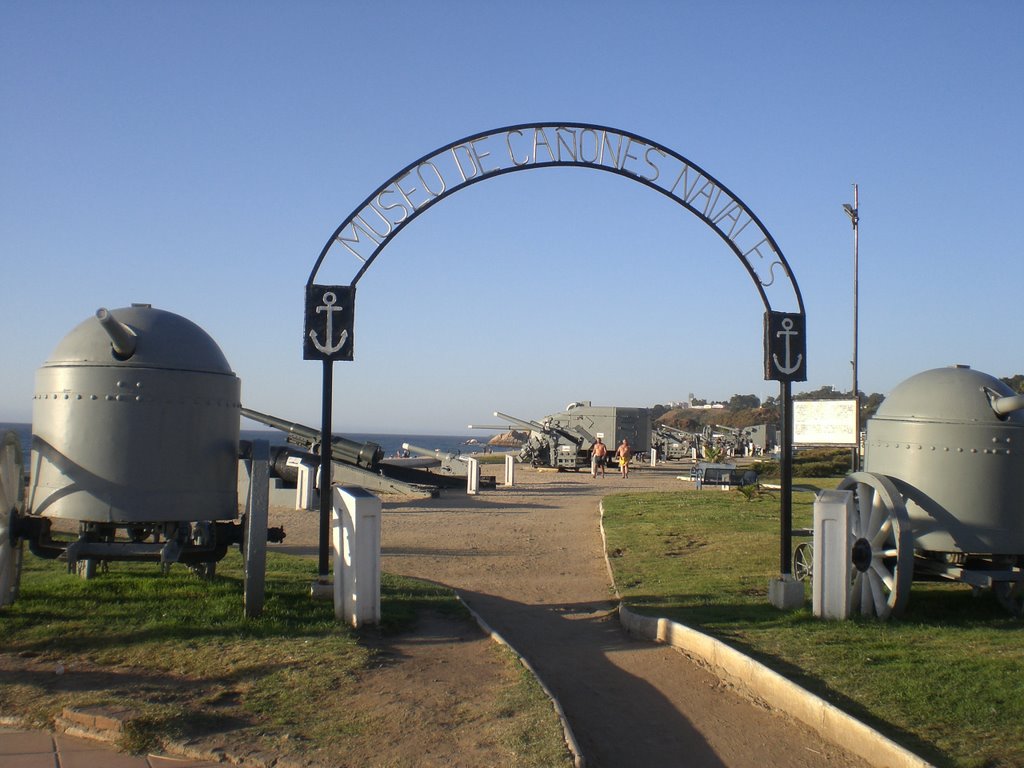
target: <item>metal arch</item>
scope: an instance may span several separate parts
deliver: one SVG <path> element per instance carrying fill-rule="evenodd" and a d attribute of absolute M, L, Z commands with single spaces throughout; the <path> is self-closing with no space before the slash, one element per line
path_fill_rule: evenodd
<path fill-rule="evenodd" d="M 779 264 L 788 279 L 799 315 L 805 314 L 802 296 L 788 263 L 774 239 L 754 213 L 724 185 L 701 168 L 678 153 L 635 133 L 589 123 L 564 122 L 560 123 L 525 123 L 478 133 L 450 143 L 421 157 L 404 167 L 363 200 L 329 237 L 312 268 L 307 284 L 312 285 L 321 266 L 332 247 L 339 243 L 362 263 L 351 283 L 354 287 L 385 246 L 410 222 L 441 200 L 462 189 L 484 180 L 523 170 L 551 167 L 581 167 L 613 173 L 640 183 L 665 195 L 701 219 L 724 240 L 747 270 L 767 311 L 773 309 L 766 290 L 776 279 L 774 267 Z M 402 189 L 400 183 L 414 172 L 419 173 L 427 165 L 434 171 L 440 191 L 427 190 L 431 196 L 416 205 L 410 198 L 410 193 Z M 594 160 L 561 158 L 560 130 L 580 133 L 576 152 L 582 156 L 583 134 L 591 131 L 598 145 Z M 511 164 L 485 170 L 482 159 L 491 156 L 491 152 L 478 153 L 477 143 L 503 135 Z M 662 170 L 650 160 L 651 151 L 665 158 L 671 158 L 680 168 L 679 176 L 670 188 L 657 183 Z M 644 161 L 655 174 L 651 178 L 625 166 L 630 156 L 628 146 L 622 149 L 623 138 L 643 146 Z M 534 154 L 521 163 L 516 161 L 510 137 L 533 131 Z M 604 163 L 604 149 L 608 135 L 620 137 L 615 162 L 611 167 Z M 460 176 L 446 179 L 435 164 L 450 154 Z M 361 242 L 360 230 L 374 246 L 363 256 L 348 244 Z M 387 231 L 379 233 L 361 217 L 372 210 Z M 551 160 L 537 161 L 537 135 L 542 135 Z M 740 245 L 737 238 L 752 225 L 755 240 L 749 248 Z M 764 260 L 763 245 L 771 257 L 760 273 L 749 257 L 754 254 Z M 468 177 L 457 156 L 460 149 L 465 153 L 463 159 L 472 164 L 473 175 Z M 401 218 L 391 221 L 385 213 L 401 208 Z M 390 194 L 401 199 L 384 206 L 382 198 Z M 552 131 L 555 137 L 553 149 L 545 131 Z M 728 232 L 720 226 L 724 221 L 733 223 Z M 682 179 L 684 195 L 675 194 Z M 354 238 L 344 239 L 347 230 L 354 232 Z M 686 187 L 692 173 L 694 182 Z"/>

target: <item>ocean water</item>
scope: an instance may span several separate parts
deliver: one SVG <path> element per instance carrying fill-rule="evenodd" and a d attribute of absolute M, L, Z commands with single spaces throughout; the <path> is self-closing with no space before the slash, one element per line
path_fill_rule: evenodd
<path fill-rule="evenodd" d="M 483 451 L 485 442 L 491 436 L 485 432 L 474 435 L 426 435 L 404 434 L 354 433 L 334 433 L 358 443 L 373 442 L 381 446 L 386 456 L 396 456 L 405 442 L 431 451 L 438 450 L 448 453 L 471 453 Z M 242 440 L 267 439 L 272 445 L 287 445 L 286 433 L 276 430 L 242 430 L 240 434 Z M 31 439 L 31 423 L 0 423 L 0 433 L 11 429 L 19 436 L 24 454 L 24 461 L 28 461 Z M 476 444 L 467 443 L 470 440 L 477 440 Z"/>

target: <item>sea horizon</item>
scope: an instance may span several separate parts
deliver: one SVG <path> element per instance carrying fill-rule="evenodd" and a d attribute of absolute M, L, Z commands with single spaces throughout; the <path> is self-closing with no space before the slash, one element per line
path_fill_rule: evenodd
<path fill-rule="evenodd" d="M 370 433 L 352 432 L 348 433 L 335 431 L 334 435 L 359 443 L 373 442 L 380 446 L 386 456 L 399 455 L 403 450 L 403 444 L 409 444 L 430 451 L 440 451 L 446 453 L 469 453 L 484 449 L 492 435 L 490 432 L 478 435 L 462 434 Z M 240 440 L 266 439 L 272 446 L 281 445 L 289 445 L 287 432 L 268 428 L 266 429 L 240 429 Z M 26 461 L 31 445 L 31 423 L 19 422 L 0 422 L 0 431 L 11 430 L 18 434 Z"/>

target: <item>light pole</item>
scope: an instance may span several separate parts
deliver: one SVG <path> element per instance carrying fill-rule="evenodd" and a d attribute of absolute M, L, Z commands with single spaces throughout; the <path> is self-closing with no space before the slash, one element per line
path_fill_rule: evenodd
<path fill-rule="evenodd" d="M 860 421 L 858 379 L 858 281 L 859 271 L 858 234 L 859 212 L 858 185 L 854 182 L 853 187 L 854 198 L 853 205 L 847 204 L 843 205 L 844 210 L 851 219 L 853 231 L 853 251 L 854 259 L 853 282 L 853 332 L 852 375 L 853 396 L 855 403 L 855 440 L 852 455 L 852 471 L 858 471 L 860 467 L 859 445 L 860 431 Z"/>

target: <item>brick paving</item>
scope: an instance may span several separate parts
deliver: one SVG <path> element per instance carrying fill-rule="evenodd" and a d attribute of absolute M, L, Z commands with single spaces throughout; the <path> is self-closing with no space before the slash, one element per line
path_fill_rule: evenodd
<path fill-rule="evenodd" d="M 130 755 L 119 752 L 105 741 L 37 730 L 27 730 L 0 726 L 0 765 L 4 768 L 213 768 L 220 763 L 171 756 L 155 755 Z"/>

